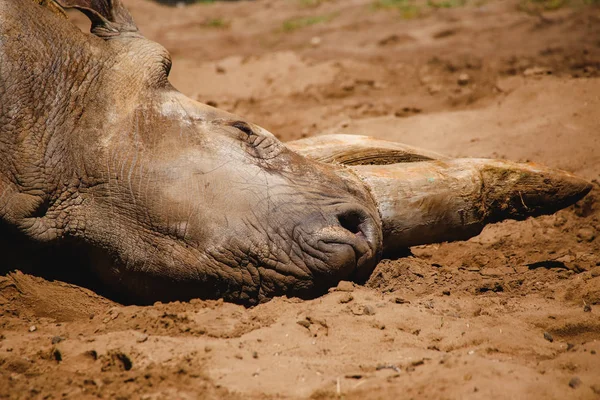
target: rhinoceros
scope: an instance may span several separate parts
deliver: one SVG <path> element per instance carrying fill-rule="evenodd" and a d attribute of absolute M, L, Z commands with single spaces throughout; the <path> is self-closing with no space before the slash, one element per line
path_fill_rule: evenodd
<path fill-rule="evenodd" d="M 376 140 L 365 136 L 325 135 L 283 144 L 268 131 L 240 117 L 187 98 L 168 83 L 171 60 L 167 50 L 142 35 L 121 0 L 0 0 L 0 247 L 13 269 L 27 265 L 42 274 L 60 267 L 73 274 L 92 270 L 95 282 L 118 297 L 137 303 L 194 298 L 218 298 L 250 305 L 281 295 L 309 298 L 320 295 L 341 280 L 365 281 L 381 258 L 415 245 L 465 239 L 479 234 L 485 225 L 508 218 L 520 219 L 554 212 L 583 198 L 591 188 L 589 183 L 568 173 L 536 165 L 484 159 L 456 159 L 401 144 Z M 66 8 L 80 9 L 91 20 L 91 34 L 84 33 L 66 19 Z"/>

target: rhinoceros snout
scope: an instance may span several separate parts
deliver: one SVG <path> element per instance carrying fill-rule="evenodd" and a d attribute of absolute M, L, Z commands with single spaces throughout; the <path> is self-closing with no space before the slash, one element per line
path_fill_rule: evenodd
<path fill-rule="evenodd" d="M 319 217 L 304 219 L 302 230 L 307 233 L 307 244 L 313 249 L 305 249 L 307 253 L 313 255 L 325 262 L 328 267 L 328 271 L 323 271 L 323 275 L 331 280 L 330 285 L 342 280 L 353 280 L 362 281 L 368 277 L 379 260 L 382 246 L 382 239 L 381 226 L 378 217 L 359 205 L 344 205 L 342 206 L 334 206 L 321 210 Z"/>
<path fill-rule="evenodd" d="M 378 261 L 380 256 L 382 245 L 382 234 L 381 225 L 378 216 L 372 216 L 364 208 L 351 207 L 339 211 L 337 217 L 339 224 L 346 232 L 350 233 L 349 240 L 354 250 L 356 258 L 356 270 L 354 278 L 361 281 L 367 279 Z"/>

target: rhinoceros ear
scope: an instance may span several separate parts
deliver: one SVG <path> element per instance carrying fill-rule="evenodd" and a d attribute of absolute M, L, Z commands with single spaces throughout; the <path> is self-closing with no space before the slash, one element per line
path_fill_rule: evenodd
<path fill-rule="evenodd" d="M 97 36 L 104 38 L 109 38 L 117 36 L 125 32 L 136 33 L 138 29 L 129 13 L 120 0 L 56 0 L 56 2 L 64 8 L 74 8 L 79 10 L 88 16 L 92 23 L 91 32 Z"/>
<path fill-rule="evenodd" d="M 287 142 L 286 146 L 292 150 L 308 158 L 327 163 L 338 163 L 346 165 L 386 165 L 400 163 L 447 159 L 447 157 L 433 152 L 394 142 L 380 140 L 366 136 L 343 134 L 329 134 Z"/>

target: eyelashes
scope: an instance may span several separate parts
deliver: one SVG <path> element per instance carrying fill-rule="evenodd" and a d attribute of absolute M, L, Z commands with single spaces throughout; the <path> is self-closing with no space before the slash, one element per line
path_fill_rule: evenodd
<path fill-rule="evenodd" d="M 239 130 L 249 136 L 257 135 L 256 134 L 252 129 L 249 124 L 243 121 L 235 121 L 229 124 L 231 126 Z"/>
<path fill-rule="evenodd" d="M 237 129 L 244 136 L 239 138 L 246 144 L 246 151 L 253 156 L 259 159 L 266 160 L 274 158 L 283 151 L 283 147 L 280 142 L 269 134 L 260 133 L 262 131 L 255 132 L 251 125 L 243 121 L 237 120 L 224 122 L 224 124 Z"/>

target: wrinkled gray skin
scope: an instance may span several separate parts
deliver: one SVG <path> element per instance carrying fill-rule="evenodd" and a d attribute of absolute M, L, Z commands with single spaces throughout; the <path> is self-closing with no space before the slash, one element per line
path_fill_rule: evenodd
<path fill-rule="evenodd" d="M 252 304 L 276 295 L 316 296 L 341 279 L 366 279 L 378 260 L 382 245 L 381 224 L 374 200 L 350 170 L 309 160 L 290 151 L 265 130 L 229 113 L 192 101 L 175 90 L 167 81 L 170 59 L 165 49 L 128 28 L 113 37 L 105 26 L 96 26 L 96 33 L 106 38 L 85 34 L 56 14 L 30 0 L 0 0 L 0 217 L 4 238 L 16 231 L 26 240 L 51 245 L 65 243 L 91 253 L 92 268 L 107 287 L 138 302 L 198 297 L 217 298 Z"/>

